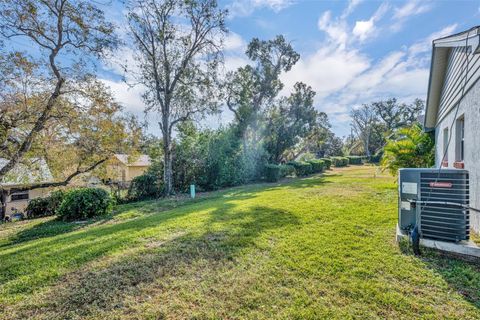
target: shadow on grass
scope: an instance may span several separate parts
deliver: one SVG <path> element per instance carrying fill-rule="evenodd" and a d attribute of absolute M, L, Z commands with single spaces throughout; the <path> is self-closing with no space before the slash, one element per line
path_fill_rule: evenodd
<path fill-rule="evenodd" d="M 59 219 L 52 219 L 22 230 L 10 238 L 4 243 L 0 244 L 0 249 L 5 249 L 11 246 L 34 240 L 53 237 L 80 230 L 93 224 L 99 225 L 104 224 L 113 219 L 124 220 L 146 216 L 177 208 L 181 206 L 194 204 L 209 200 L 224 198 L 238 201 L 255 197 L 259 191 L 265 191 L 276 190 L 280 188 L 287 189 L 297 189 L 310 188 L 333 182 L 326 179 L 330 177 L 341 176 L 341 174 L 328 172 L 326 174 L 310 176 L 310 177 L 286 179 L 278 183 L 265 183 L 234 187 L 222 190 L 207 192 L 199 195 L 199 197 L 193 200 L 186 197 L 180 197 L 168 199 L 151 200 L 131 203 L 118 206 L 116 210 L 112 214 L 80 222 L 66 222 Z"/>
<path fill-rule="evenodd" d="M 195 274 L 205 271 L 211 274 L 217 268 L 234 267 L 236 258 L 242 254 L 242 250 L 255 245 L 256 239 L 266 231 L 299 224 L 296 216 L 287 211 L 258 206 L 241 211 L 233 210 L 235 205 L 226 203 L 209 214 L 208 218 L 199 228 L 181 233 L 174 233 L 170 239 L 145 245 L 143 250 L 127 255 L 121 255 L 121 259 L 110 262 L 106 267 L 76 271 L 68 275 L 47 293 L 48 297 L 43 306 L 27 306 L 19 317 L 28 317 L 34 314 L 44 314 L 55 319 L 58 316 L 70 318 L 83 317 L 102 312 L 125 307 L 125 303 L 138 296 L 142 285 L 148 285 L 155 282 L 162 287 L 180 277 L 195 278 Z"/>
<path fill-rule="evenodd" d="M 417 258 L 427 267 L 435 272 L 443 278 L 450 287 L 464 297 L 464 299 L 470 303 L 478 309 L 480 309 L 480 266 L 479 261 L 469 261 L 426 248 L 422 248 L 422 255 Z M 403 254 L 414 255 L 411 247 L 407 241 L 401 241 L 399 245 Z"/>
<path fill-rule="evenodd" d="M 159 210 L 155 202 L 134 204 L 126 206 L 117 213 L 116 217 L 130 210 L 140 210 L 144 212 L 145 216 L 112 223 L 106 223 L 113 217 L 100 221 L 96 221 L 97 225 L 77 230 L 74 224 L 63 225 L 60 221 L 46 222 L 23 232 L 17 238 L 17 243 L 3 248 L 0 252 L 0 288 L 3 293 L 0 301 L 4 301 L 35 292 L 39 288 L 47 286 L 57 279 L 66 270 L 80 267 L 85 264 L 106 255 L 139 245 L 143 236 L 158 230 L 166 230 L 170 233 L 172 229 L 190 230 L 189 220 L 191 215 L 195 215 L 198 211 L 216 212 L 213 216 L 219 221 L 223 219 L 231 220 L 235 217 L 229 217 L 235 206 L 234 201 L 243 200 L 257 196 L 256 192 L 246 192 L 237 189 L 235 194 L 230 197 L 215 197 L 208 199 L 189 202 L 179 207 L 174 211 L 169 211 L 153 214 Z M 259 219 L 266 215 L 259 212 Z"/>
<path fill-rule="evenodd" d="M 131 203 L 118 206 L 112 214 L 98 217 L 84 221 L 76 222 L 68 222 L 53 218 L 49 220 L 24 229 L 8 239 L 6 243 L 0 244 L 0 249 L 5 249 L 11 246 L 34 240 L 53 237 L 72 232 L 81 230 L 94 224 L 99 225 L 105 224 L 114 219 L 120 220 L 126 220 L 134 218 L 142 217 L 169 210 L 185 205 L 190 205 L 214 198 L 215 197 L 205 197 L 193 200 L 186 198 L 179 198 L 152 200 Z"/>

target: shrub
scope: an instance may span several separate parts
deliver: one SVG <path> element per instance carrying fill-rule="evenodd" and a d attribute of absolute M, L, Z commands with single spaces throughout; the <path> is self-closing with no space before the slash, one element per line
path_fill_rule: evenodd
<path fill-rule="evenodd" d="M 265 164 L 265 177 L 266 181 L 271 182 L 276 182 L 280 179 L 281 175 L 281 167 L 278 165 L 271 164 L 267 164 L 266 166 Z"/>
<path fill-rule="evenodd" d="M 379 154 L 371 155 L 370 157 L 366 157 L 368 158 L 368 162 L 371 163 L 378 164 L 382 160 L 383 154 L 384 153 L 377 153 Z"/>
<path fill-rule="evenodd" d="M 361 165 L 362 163 L 362 161 L 363 157 L 359 156 L 347 156 L 348 160 L 349 160 L 349 164 L 357 165 Z"/>
<path fill-rule="evenodd" d="M 26 212 L 27 218 L 35 218 L 47 216 L 55 215 L 60 205 L 64 198 L 65 192 L 58 190 L 51 193 L 50 196 L 42 198 L 36 198 L 31 200 L 26 208 Z"/>
<path fill-rule="evenodd" d="M 154 198 L 160 194 L 161 189 L 159 186 L 159 180 L 156 174 L 150 173 L 146 173 L 136 177 L 131 181 L 127 194 L 127 199 L 131 201 L 136 201 Z"/>
<path fill-rule="evenodd" d="M 349 162 L 348 158 L 344 157 L 332 157 L 332 162 L 335 167 L 344 167 L 348 165 L 349 163 Z"/>
<path fill-rule="evenodd" d="M 294 161 L 287 163 L 291 165 L 295 168 L 295 174 L 300 177 L 301 176 L 306 176 L 311 173 L 312 173 L 312 166 L 310 163 L 304 162 L 299 162 Z"/>
<path fill-rule="evenodd" d="M 67 192 L 63 201 L 58 209 L 57 214 L 62 217 L 63 220 L 79 220 L 88 219 L 97 216 L 108 214 L 112 210 L 113 202 L 108 192 L 99 188 L 84 188 L 80 189 L 77 189 Z"/>
<path fill-rule="evenodd" d="M 323 159 L 320 159 L 324 161 L 325 169 L 330 169 L 332 164 L 332 160 L 329 158 L 321 158 Z"/>
<path fill-rule="evenodd" d="M 325 164 L 323 160 L 311 160 L 307 162 L 310 163 L 312 165 L 312 169 L 313 173 L 319 173 L 323 171 L 324 167 Z"/>
<path fill-rule="evenodd" d="M 387 142 L 381 164 L 382 164 L 383 168 L 388 170 L 394 175 L 398 174 L 398 168 L 426 168 L 434 165 L 435 155 L 435 141 L 432 135 L 424 132 L 420 124 L 416 124 L 409 127 L 403 128 L 396 132 L 396 135 L 387 140 Z M 376 155 L 371 157 L 376 157 L 380 155 Z"/>
<path fill-rule="evenodd" d="M 295 167 L 292 165 L 286 164 L 284 165 L 280 165 L 280 175 L 282 178 L 287 176 L 291 176 L 295 174 Z"/>
<path fill-rule="evenodd" d="M 36 198 L 31 200 L 30 200 L 27 206 L 26 211 L 26 215 L 29 219 L 42 217 L 47 216 L 54 215 L 54 211 L 49 208 L 49 202 L 47 198 Z"/>

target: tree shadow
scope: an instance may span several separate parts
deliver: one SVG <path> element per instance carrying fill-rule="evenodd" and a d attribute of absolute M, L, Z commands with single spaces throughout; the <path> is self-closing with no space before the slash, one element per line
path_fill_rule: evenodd
<path fill-rule="evenodd" d="M 451 289 L 458 293 L 467 301 L 480 310 L 480 262 L 478 259 L 472 260 L 437 251 L 432 249 L 422 248 L 422 255 L 417 257 L 420 262 L 424 264 L 426 268 L 432 270 L 443 278 Z M 402 253 L 409 255 L 413 255 L 413 251 L 408 242 L 404 240 L 399 243 L 399 246 Z"/>
<path fill-rule="evenodd" d="M 29 228 L 24 229 L 8 239 L 4 243 L 0 244 L 0 249 L 6 249 L 11 246 L 34 240 L 53 237 L 72 232 L 79 231 L 87 227 L 107 224 L 113 220 L 119 221 L 133 219 L 163 212 L 182 206 L 200 203 L 204 201 L 213 199 L 215 197 L 205 197 L 196 199 L 185 199 L 178 198 L 166 199 L 150 200 L 120 205 L 110 214 L 93 218 L 88 220 L 71 222 L 63 221 L 59 218 L 55 218 L 36 224 Z"/>
<path fill-rule="evenodd" d="M 33 314 L 45 314 L 54 319 L 58 316 L 70 318 L 83 317 L 124 307 L 125 303 L 137 296 L 141 287 L 154 282 L 166 285 L 168 281 L 191 276 L 191 272 L 198 271 L 198 266 L 210 273 L 218 268 L 233 267 L 238 256 L 247 248 L 255 246 L 257 238 L 265 232 L 299 224 L 295 215 L 285 210 L 280 210 L 257 206 L 244 210 L 235 210 L 235 204 L 227 203 L 212 212 L 199 230 L 192 230 L 186 233 L 173 233 L 170 238 L 147 243 L 140 251 L 125 255 L 101 268 L 89 268 L 66 275 L 47 294 L 49 299 L 41 306 L 32 305 L 21 309 L 25 312 L 18 317 L 27 317 Z"/>
<path fill-rule="evenodd" d="M 32 293 L 39 288 L 47 286 L 57 279 L 62 274 L 62 270 L 68 270 L 73 267 L 77 268 L 100 257 L 137 246 L 141 238 L 157 231 L 171 231 L 171 229 L 188 230 L 190 216 L 202 211 L 211 212 L 217 210 L 222 210 L 226 212 L 233 209 L 235 201 L 255 196 L 254 194 L 240 192 L 229 198 L 213 198 L 213 201 L 197 201 L 181 206 L 174 210 L 150 214 L 156 211 L 150 207 L 143 209 L 140 203 L 137 210 L 143 210 L 149 214 L 133 219 L 123 220 L 108 223 L 108 219 L 97 221 L 98 225 L 90 225 L 90 228 L 83 228 L 71 231 L 72 226 L 56 229 L 50 233 L 49 237 L 28 241 L 28 232 L 38 235 L 38 231 L 49 226 L 48 222 L 29 231 L 20 236 L 19 242 L 3 248 L 0 252 L 0 284 L 3 294 L 0 300 Z"/>

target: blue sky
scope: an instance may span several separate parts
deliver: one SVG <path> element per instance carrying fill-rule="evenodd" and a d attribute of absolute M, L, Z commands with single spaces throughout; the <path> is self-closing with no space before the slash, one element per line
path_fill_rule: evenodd
<path fill-rule="evenodd" d="M 248 63 L 243 53 L 246 45 L 252 37 L 268 39 L 282 33 L 300 54 L 301 59 L 290 73 L 281 76 L 285 86 L 282 94 L 288 94 L 295 82 L 302 81 L 312 86 L 317 93 L 314 107 L 328 114 L 335 133 L 343 137 L 350 132 L 348 112 L 360 104 L 396 96 L 402 101 L 409 102 L 416 98 L 425 98 L 427 88 L 432 40 L 467 29 L 478 23 L 480 16 L 480 1 L 392 1 L 388 2 L 370 1 L 262 0 L 221 0 L 220 5 L 229 9 L 228 27 L 230 31 L 225 46 L 225 57 L 226 69 L 231 70 Z M 127 110 L 142 116 L 143 104 L 140 96 L 142 88 L 129 89 L 121 80 L 119 68 L 112 64 L 103 66 L 100 75 Z M 213 126 L 231 121 L 232 115 L 224 111 L 221 115 L 210 117 L 203 122 L 203 126 Z M 122 8 L 117 3 L 116 10 L 107 10 L 110 18 L 122 24 Z M 128 62 L 129 50 L 125 48 L 117 56 Z M 150 132 L 157 133 L 154 117 L 149 117 L 151 123 Z"/>

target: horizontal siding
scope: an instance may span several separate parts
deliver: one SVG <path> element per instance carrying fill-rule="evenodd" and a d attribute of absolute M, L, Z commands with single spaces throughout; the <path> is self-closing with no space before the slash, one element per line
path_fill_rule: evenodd
<path fill-rule="evenodd" d="M 465 72 L 467 67 L 465 49 L 464 47 L 458 47 L 451 50 L 444 82 L 441 95 L 437 121 L 441 121 L 456 104 L 460 101 L 462 93 L 462 89 L 465 83 Z M 480 54 L 473 54 L 469 49 L 468 56 L 468 67 L 467 84 L 465 88 L 465 93 L 480 77 Z"/>

